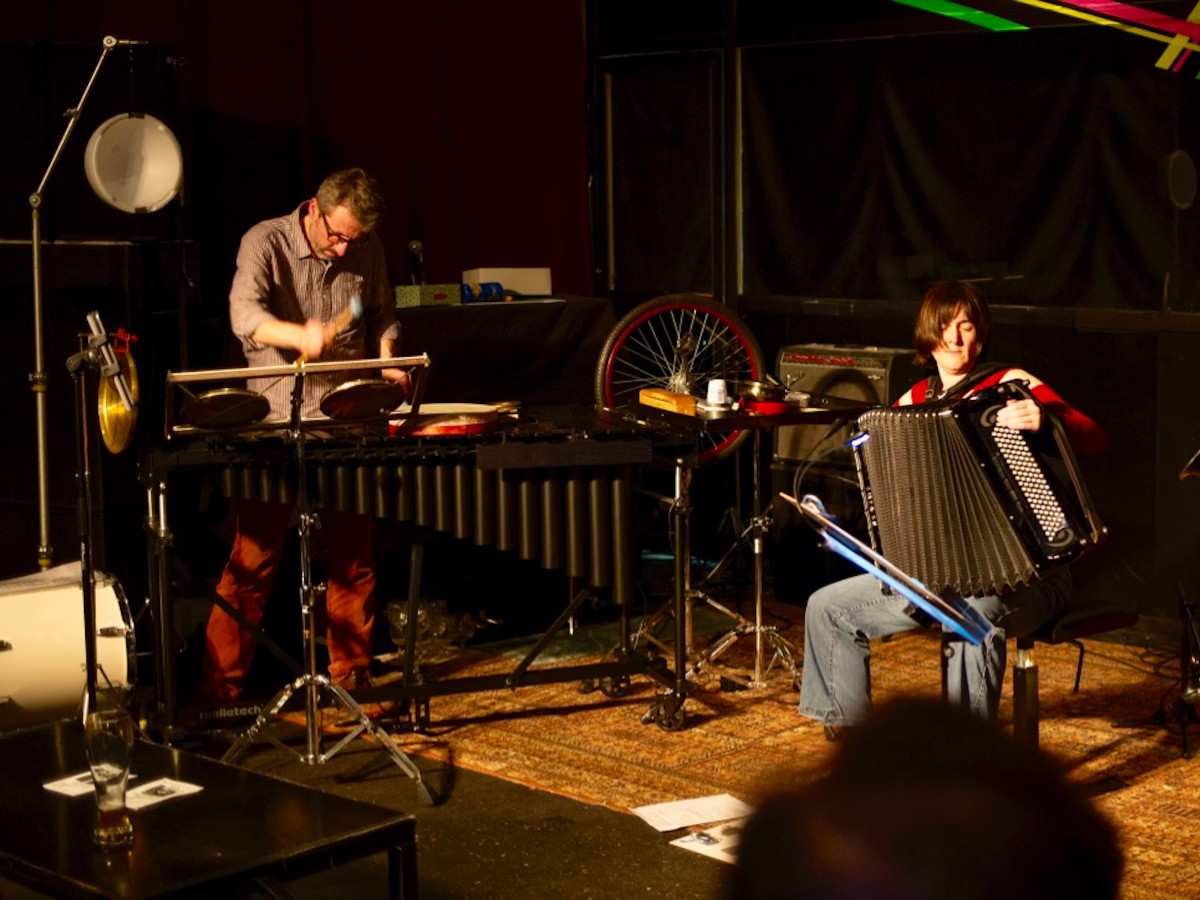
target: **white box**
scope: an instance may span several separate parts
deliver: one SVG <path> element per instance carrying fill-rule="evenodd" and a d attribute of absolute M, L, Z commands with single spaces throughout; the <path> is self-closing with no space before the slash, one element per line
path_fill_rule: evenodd
<path fill-rule="evenodd" d="M 478 268 L 464 271 L 462 277 L 464 283 L 476 283 L 499 282 L 505 290 L 513 291 L 523 296 L 548 296 L 552 293 L 550 268 Z"/>

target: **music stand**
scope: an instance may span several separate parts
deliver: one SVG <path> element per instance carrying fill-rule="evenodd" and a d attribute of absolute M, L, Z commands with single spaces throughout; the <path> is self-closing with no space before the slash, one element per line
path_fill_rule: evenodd
<path fill-rule="evenodd" d="M 780 497 L 795 507 L 809 524 L 816 529 L 829 549 L 873 575 L 918 608 L 974 645 L 981 645 L 992 626 L 985 617 L 955 594 L 938 595 L 894 565 L 883 556 L 836 524 L 828 515 L 820 499 L 812 495 L 806 495 L 802 502 L 781 491 Z"/>

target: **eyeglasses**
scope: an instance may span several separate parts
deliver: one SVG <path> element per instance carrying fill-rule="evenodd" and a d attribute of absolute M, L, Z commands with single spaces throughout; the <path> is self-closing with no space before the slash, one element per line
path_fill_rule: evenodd
<path fill-rule="evenodd" d="M 344 244 L 349 248 L 361 245 L 365 240 L 367 236 L 365 233 L 356 238 L 351 238 L 338 232 L 332 231 L 325 213 L 318 208 L 319 212 L 329 239 L 334 245 L 339 244 Z"/>

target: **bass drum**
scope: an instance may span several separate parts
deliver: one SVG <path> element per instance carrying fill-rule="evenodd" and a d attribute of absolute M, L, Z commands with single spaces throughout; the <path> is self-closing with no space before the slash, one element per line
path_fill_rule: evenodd
<path fill-rule="evenodd" d="M 57 567 L 40 574 L 0 583 L 0 730 L 76 715 L 81 711 L 87 680 L 80 566 L 76 563 Z M 96 572 L 95 588 L 97 640 L 98 686 L 133 687 L 136 670 L 134 630 L 127 601 L 117 580 Z"/>

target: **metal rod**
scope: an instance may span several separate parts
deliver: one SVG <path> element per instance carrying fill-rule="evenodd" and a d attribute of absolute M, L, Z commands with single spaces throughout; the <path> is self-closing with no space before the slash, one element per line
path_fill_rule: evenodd
<path fill-rule="evenodd" d="M 35 345 L 35 368 L 28 378 L 35 395 L 38 477 L 39 529 L 38 563 L 40 567 L 47 568 L 51 565 L 53 552 L 50 542 L 49 521 L 47 398 L 47 378 L 44 361 L 44 341 L 40 209 L 45 188 L 78 122 L 79 117 L 108 53 L 119 43 L 112 35 L 103 38 L 103 49 L 77 105 L 65 112 L 68 123 L 37 188 L 30 197 Z"/>

